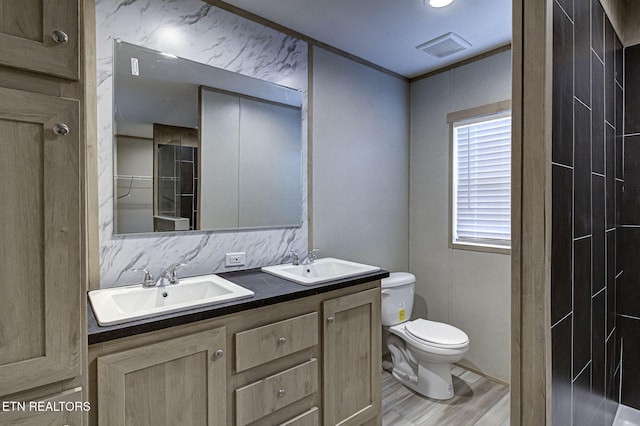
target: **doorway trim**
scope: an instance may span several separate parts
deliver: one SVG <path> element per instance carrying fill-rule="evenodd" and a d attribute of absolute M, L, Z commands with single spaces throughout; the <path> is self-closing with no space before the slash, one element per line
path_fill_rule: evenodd
<path fill-rule="evenodd" d="M 512 259 L 511 418 L 511 426 L 537 426 L 551 423 L 551 331 L 550 326 L 551 242 L 551 154 L 552 44 L 553 0 L 531 1 L 513 0 L 513 33 L 512 52 L 513 62 L 512 185 Z"/>

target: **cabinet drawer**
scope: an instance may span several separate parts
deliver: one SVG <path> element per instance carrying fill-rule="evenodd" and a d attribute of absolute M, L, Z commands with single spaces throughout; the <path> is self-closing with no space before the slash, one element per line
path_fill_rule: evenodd
<path fill-rule="evenodd" d="M 255 421 L 290 404 L 316 392 L 318 388 L 318 370 L 317 359 L 314 358 L 307 362 L 236 390 L 235 400 L 236 404 L 236 424 L 242 426 Z"/>
<path fill-rule="evenodd" d="M 314 407 L 307 411 L 279 425 L 281 426 L 318 426 L 319 422 L 318 408 L 314 406 Z"/>
<path fill-rule="evenodd" d="M 13 406 L 13 411 L 0 411 L 0 424 L 5 425 L 22 425 L 26 426 L 35 425 L 82 425 L 83 411 L 87 411 L 91 408 L 88 403 L 83 402 L 82 397 L 82 391 L 79 387 L 53 396 L 35 401 L 27 401 L 24 407 Z"/>
<path fill-rule="evenodd" d="M 307 314 L 235 334 L 236 348 L 236 371 L 240 372 L 310 347 L 318 345 L 318 317 L 317 312 Z"/>

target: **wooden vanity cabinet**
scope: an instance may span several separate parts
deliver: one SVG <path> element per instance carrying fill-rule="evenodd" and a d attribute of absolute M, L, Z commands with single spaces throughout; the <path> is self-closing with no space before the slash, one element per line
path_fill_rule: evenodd
<path fill-rule="evenodd" d="M 164 408 L 177 404 L 182 407 L 186 399 L 198 401 L 189 407 L 188 414 L 180 414 L 180 418 L 194 419 L 180 424 L 320 426 L 325 425 L 380 424 L 381 395 L 380 386 L 381 367 L 380 326 L 380 280 L 220 317 L 97 344 L 89 346 L 90 399 L 92 403 L 89 425 L 138 424 L 171 425 L 171 419 Z M 218 350 L 225 352 L 220 358 L 212 360 Z M 201 398 L 208 395 L 208 404 L 215 400 L 215 406 L 209 405 Z M 325 324 L 327 316 L 333 316 L 335 321 Z"/>

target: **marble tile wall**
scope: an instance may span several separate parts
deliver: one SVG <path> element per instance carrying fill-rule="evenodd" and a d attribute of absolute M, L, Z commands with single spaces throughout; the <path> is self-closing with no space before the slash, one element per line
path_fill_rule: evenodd
<path fill-rule="evenodd" d="M 307 138 L 308 50 L 305 42 L 197 0 L 96 0 L 97 45 L 98 140 L 99 203 L 101 288 L 137 283 L 141 277 L 127 270 L 134 267 L 146 267 L 156 275 L 176 261 L 189 264 L 182 272 L 186 276 L 231 270 L 224 267 L 225 252 L 246 251 L 246 268 L 282 262 L 288 250 L 305 251 L 308 245 L 307 176 Z M 298 89 L 303 93 L 303 201 L 303 223 L 301 227 L 244 231 L 200 231 L 176 234 L 113 235 L 113 184 L 112 77 L 113 43 L 116 39 L 165 52 L 173 53 L 181 57 Z"/>

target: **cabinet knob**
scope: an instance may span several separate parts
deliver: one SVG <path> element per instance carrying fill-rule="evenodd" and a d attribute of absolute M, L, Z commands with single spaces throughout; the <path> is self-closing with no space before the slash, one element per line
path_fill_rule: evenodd
<path fill-rule="evenodd" d="M 216 358 L 220 358 L 224 355 L 224 351 L 220 349 L 215 351 L 214 355 Z"/>
<path fill-rule="evenodd" d="M 279 389 L 277 393 L 279 397 L 282 397 L 286 395 L 286 390 L 284 389 Z"/>
<path fill-rule="evenodd" d="M 54 30 L 51 35 L 51 36 L 55 43 L 60 44 L 64 44 L 68 42 L 69 41 L 69 37 L 65 32 L 58 30 Z"/>
<path fill-rule="evenodd" d="M 327 322 L 331 323 L 335 322 L 335 318 L 332 316 L 331 316 L 327 318 Z"/>
<path fill-rule="evenodd" d="M 53 126 L 53 132 L 57 135 L 62 136 L 66 136 L 70 131 L 69 127 L 66 124 L 62 123 L 58 123 Z"/>
<path fill-rule="evenodd" d="M 278 340 L 278 344 L 282 345 L 286 343 L 287 339 L 284 337 L 280 337 Z"/>

